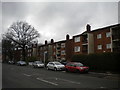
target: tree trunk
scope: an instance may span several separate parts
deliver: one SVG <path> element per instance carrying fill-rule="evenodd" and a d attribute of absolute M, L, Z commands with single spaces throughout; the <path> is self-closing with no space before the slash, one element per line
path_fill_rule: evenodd
<path fill-rule="evenodd" d="M 23 45 L 22 52 L 22 58 L 24 62 L 26 58 L 25 46 L 26 45 Z"/>

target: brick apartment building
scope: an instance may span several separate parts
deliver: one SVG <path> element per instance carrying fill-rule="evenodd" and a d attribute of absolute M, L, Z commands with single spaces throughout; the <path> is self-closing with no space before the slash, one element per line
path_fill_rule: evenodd
<path fill-rule="evenodd" d="M 94 30 L 91 31 L 91 27 L 92 26 L 88 25 L 86 27 L 87 30 L 81 34 L 79 35 L 73 36 L 74 46 L 74 55 L 79 54 L 85 54 L 96 53 L 111 52 L 120 52 L 120 24 L 115 25 L 110 26 L 102 28 L 101 28 Z"/>
<path fill-rule="evenodd" d="M 88 23 L 86 26 L 86 31 L 80 34 L 73 36 L 72 39 L 70 39 L 68 33 L 66 36 L 66 40 L 64 40 L 56 42 L 55 43 L 53 39 L 50 40 L 52 41 L 48 43 L 46 39 L 45 44 L 39 45 L 35 44 L 28 48 L 27 49 L 26 54 L 27 57 L 31 57 L 34 56 L 38 58 L 38 60 L 46 61 L 63 60 L 71 60 L 73 55 L 84 54 L 96 53 L 113 52 L 120 52 L 120 24 L 113 25 L 97 29 L 93 30 L 91 30 L 91 27 Z M 21 56 L 20 50 L 16 50 L 16 54 L 15 52 L 16 57 Z"/>
<path fill-rule="evenodd" d="M 66 40 L 64 40 L 56 42 L 49 43 L 48 46 L 46 43 L 46 47 L 49 48 L 50 48 L 50 45 L 52 49 L 48 50 L 50 51 L 46 50 L 47 55 L 49 56 L 49 57 L 47 57 L 49 61 L 58 60 L 71 60 L 71 59 L 73 55 L 84 54 L 96 53 L 113 52 L 120 52 L 120 24 L 118 24 L 114 25 L 101 28 L 95 30 L 91 30 L 91 27 L 88 23 L 86 26 L 86 31 L 81 34 L 76 35 L 71 39 L 69 39 L 69 35 L 67 33 L 66 38 Z M 41 54 L 43 58 L 44 60 L 44 54 Z M 46 52 L 44 50 L 44 52 L 40 52 L 42 53 Z M 51 50 L 51 55 L 49 53 Z M 45 46 L 43 45 L 44 46 L 39 46 L 41 47 Z M 50 59 L 50 55 L 51 57 L 51 59 Z"/>

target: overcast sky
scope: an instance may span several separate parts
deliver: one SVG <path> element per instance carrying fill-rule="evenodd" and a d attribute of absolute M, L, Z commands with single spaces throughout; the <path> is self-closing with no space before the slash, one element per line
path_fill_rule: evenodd
<path fill-rule="evenodd" d="M 14 22 L 19 21 L 25 21 L 32 25 L 33 26 L 38 30 L 40 34 L 40 38 L 38 38 L 39 42 L 44 43 L 45 39 L 46 40 L 50 41 L 50 39 L 54 39 L 54 41 L 66 40 L 65 39 L 65 35 L 68 34 L 72 37 L 73 35 L 77 35 L 85 31 L 86 29 L 86 24 L 90 24 L 92 28 L 92 30 L 103 27 L 116 24 L 118 23 L 118 3 L 116 2 L 2 2 L 2 26 L 0 25 L 2 28 L 0 32 L 1 34 L 5 32 L 10 25 Z M 1 16 L 1 12 L 0 14 Z"/>

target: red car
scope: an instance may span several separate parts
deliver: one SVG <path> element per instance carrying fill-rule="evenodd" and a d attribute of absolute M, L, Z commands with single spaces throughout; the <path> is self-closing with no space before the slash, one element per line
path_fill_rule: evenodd
<path fill-rule="evenodd" d="M 89 67 L 85 66 L 81 63 L 77 62 L 70 62 L 65 65 L 66 72 L 70 72 L 68 71 L 73 72 L 86 72 L 87 73 L 89 69 Z"/>

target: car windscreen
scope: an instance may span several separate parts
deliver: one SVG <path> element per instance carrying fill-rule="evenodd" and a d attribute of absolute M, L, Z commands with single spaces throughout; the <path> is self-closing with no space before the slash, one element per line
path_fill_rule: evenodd
<path fill-rule="evenodd" d="M 43 62 L 38 61 L 34 63 L 40 64 Z"/>
<path fill-rule="evenodd" d="M 76 63 L 75 65 L 78 67 L 83 66 L 83 64 L 81 63 Z"/>
<path fill-rule="evenodd" d="M 61 63 L 57 62 L 53 63 L 56 65 L 63 65 Z"/>

